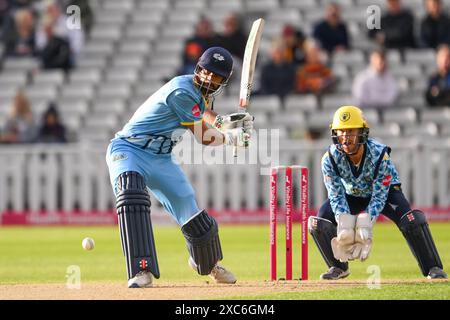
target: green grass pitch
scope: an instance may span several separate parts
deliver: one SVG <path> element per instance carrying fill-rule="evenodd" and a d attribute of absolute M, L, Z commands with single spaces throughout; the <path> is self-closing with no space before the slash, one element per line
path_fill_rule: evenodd
<path fill-rule="evenodd" d="M 70 265 L 78 265 L 81 269 L 82 282 L 126 282 L 125 262 L 121 250 L 118 226 L 104 227 L 0 227 L 0 284 L 64 283 L 67 270 Z M 312 292 L 288 293 L 264 295 L 256 297 L 263 299 L 450 299 L 449 282 L 420 282 L 414 283 L 414 279 L 423 279 L 416 262 L 400 232 L 395 225 L 388 223 L 378 223 L 374 230 L 374 247 L 371 255 L 366 262 L 350 262 L 351 274 L 347 280 L 362 280 L 361 286 L 344 289 L 326 289 Z M 248 226 L 240 225 L 220 225 L 220 234 L 224 255 L 223 265 L 233 271 L 240 281 L 267 281 L 269 277 L 269 225 Z M 172 226 L 154 226 L 162 282 L 187 283 L 204 282 L 205 278 L 199 276 L 187 266 L 188 255 L 183 237 L 179 228 Z M 430 227 L 446 271 L 450 263 L 450 223 L 432 223 Z M 326 267 L 313 241 L 309 237 L 309 280 L 316 280 Z M 284 228 L 281 224 L 278 229 L 278 276 L 284 278 Z M 300 271 L 300 234 L 298 225 L 294 225 L 294 278 L 298 278 Z M 369 289 L 364 283 L 371 275 L 368 271 L 369 266 L 379 266 L 382 285 L 380 289 Z M 82 249 L 81 243 L 84 237 L 93 237 L 96 245 L 93 251 L 86 251 Z M 411 280 L 403 284 L 383 284 L 391 280 Z M 249 298 L 236 295 L 236 300 Z"/>

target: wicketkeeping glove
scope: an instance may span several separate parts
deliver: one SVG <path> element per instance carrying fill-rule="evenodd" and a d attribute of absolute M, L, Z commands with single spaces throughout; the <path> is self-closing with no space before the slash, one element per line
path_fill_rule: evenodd
<path fill-rule="evenodd" d="M 352 260 L 352 253 L 354 248 L 355 238 L 355 232 L 356 216 L 349 214 L 341 214 L 336 217 L 337 225 L 337 237 L 335 237 L 331 240 L 331 244 L 333 252 L 335 258 L 342 262 L 347 262 L 348 260 Z"/>
<path fill-rule="evenodd" d="M 371 219 L 371 216 L 367 213 L 362 213 L 357 216 L 355 231 L 355 242 L 352 255 L 352 259 L 359 259 L 363 261 L 367 259 L 370 253 L 372 246 L 372 242 L 373 234 L 372 229 L 375 222 L 376 222 L 376 218 Z"/>

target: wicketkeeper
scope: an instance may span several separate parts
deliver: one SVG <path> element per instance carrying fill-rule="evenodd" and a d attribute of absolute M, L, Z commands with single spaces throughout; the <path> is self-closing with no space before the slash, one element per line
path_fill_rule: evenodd
<path fill-rule="evenodd" d="M 321 163 L 324 182 L 328 193 L 328 199 L 321 207 L 317 216 L 309 218 L 309 231 L 318 247 L 320 252 L 329 268 L 328 272 L 322 274 L 320 278 L 326 280 L 335 280 L 347 277 L 350 273 L 348 261 L 358 259 L 365 261 L 370 253 L 373 239 L 372 228 L 381 213 L 393 221 L 401 231 L 418 263 L 423 275 L 430 279 L 447 278 L 424 213 L 411 208 L 402 191 L 398 173 L 390 157 L 390 148 L 369 137 L 369 127 L 360 109 L 354 106 L 343 106 L 336 111 L 331 126 L 331 135 L 333 143 L 323 157 Z"/>
<path fill-rule="evenodd" d="M 189 265 L 201 275 L 210 275 L 217 283 L 236 283 L 236 277 L 217 263 L 223 258 L 217 223 L 207 211 L 198 207 L 193 188 L 184 173 L 171 154 L 173 148 L 187 129 L 192 131 L 200 143 L 207 145 L 220 145 L 224 144 L 248 148 L 253 126 L 253 117 L 246 113 L 221 116 L 211 110 L 214 97 L 226 86 L 232 73 L 233 61 L 231 54 L 221 47 L 213 47 L 206 50 L 198 61 L 194 74 L 175 77 L 148 98 L 137 110 L 129 121 L 111 142 L 108 148 L 106 158 L 109 169 L 111 183 L 116 197 L 116 204 L 123 252 L 125 256 L 128 275 L 128 284 L 130 288 L 148 287 L 152 285 L 152 275 L 157 278 L 160 276 L 150 214 L 151 205 L 149 191 L 162 203 L 165 209 L 181 227 L 189 253 Z"/>

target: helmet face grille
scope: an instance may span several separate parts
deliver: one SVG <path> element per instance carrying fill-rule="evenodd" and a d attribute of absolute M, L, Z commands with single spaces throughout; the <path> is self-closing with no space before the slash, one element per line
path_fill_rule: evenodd
<path fill-rule="evenodd" d="M 361 131 L 358 136 L 359 140 L 357 144 L 362 145 L 366 143 L 369 137 L 369 131 L 370 131 L 368 127 L 361 128 Z M 337 135 L 336 129 L 331 129 L 331 136 L 333 144 L 335 144 L 337 149 L 340 151 L 342 151 L 342 145 L 339 141 L 339 139 Z"/>
<path fill-rule="evenodd" d="M 228 83 L 229 78 L 226 78 L 220 82 L 217 82 L 212 79 L 213 72 L 209 72 L 205 69 L 198 65 L 197 65 L 194 72 L 194 76 L 193 81 L 199 88 L 202 92 L 204 96 L 215 96 L 219 94 Z"/>

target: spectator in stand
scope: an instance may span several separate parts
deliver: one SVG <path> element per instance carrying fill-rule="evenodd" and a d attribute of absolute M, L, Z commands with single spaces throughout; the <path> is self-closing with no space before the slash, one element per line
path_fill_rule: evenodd
<path fill-rule="evenodd" d="M 370 64 L 368 68 L 360 72 L 354 79 L 352 91 L 356 104 L 363 108 L 385 108 L 392 107 L 398 98 L 399 90 L 397 83 L 393 76 L 389 72 L 385 52 L 381 49 L 375 49 L 370 56 Z"/>
<path fill-rule="evenodd" d="M 4 36 L 7 35 L 7 29 L 9 29 L 8 26 L 10 19 L 10 14 L 9 16 L 10 10 L 10 4 L 9 0 L 0 0 L 0 41 L 4 41 Z"/>
<path fill-rule="evenodd" d="M 210 20 L 205 17 L 201 17 L 200 21 L 197 24 L 195 28 L 195 32 L 194 36 L 188 39 L 185 43 L 197 43 L 202 49 L 202 53 L 208 48 L 217 45 L 219 41 L 218 37 L 214 31 Z"/>
<path fill-rule="evenodd" d="M 426 100 L 430 106 L 450 106 L 450 47 L 447 45 L 442 45 L 438 48 L 436 56 L 437 68 L 437 73 L 432 76 L 429 80 L 428 85 L 426 92 Z"/>
<path fill-rule="evenodd" d="M 381 46 L 391 49 L 402 49 L 415 47 L 414 30 L 414 18 L 410 11 L 402 8 L 401 1 L 399 0 L 387 0 L 387 6 L 388 12 L 381 17 L 381 29 L 373 29 L 369 30 L 369 37 L 373 39 Z"/>
<path fill-rule="evenodd" d="M 9 0 L 12 9 L 30 8 L 36 3 L 34 2 L 38 2 L 39 1 L 31 0 Z"/>
<path fill-rule="evenodd" d="M 304 64 L 300 66 L 297 70 L 295 87 L 295 91 L 299 93 L 311 93 L 319 95 L 333 90 L 336 83 L 336 79 L 330 70 L 324 62 L 323 53 L 317 43 L 313 41 L 308 41 L 305 46 L 306 50 L 306 59 Z"/>
<path fill-rule="evenodd" d="M 2 131 L 0 141 L 3 143 L 29 143 L 34 141 L 36 134 L 36 127 L 33 115 L 29 101 L 23 92 L 19 91 L 15 97 L 14 97 L 10 112 Z"/>
<path fill-rule="evenodd" d="M 273 43 L 270 53 L 270 60 L 262 67 L 259 94 L 267 94 L 265 95 L 274 94 L 282 98 L 293 91 L 295 80 L 295 66 L 285 58 L 284 54 L 286 49 L 284 43 L 280 38 Z"/>
<path fill-rule="evenodd" d="M 67 72 L 71 67 L 71 61 L 70 46 L 68 42 L 64 39 L 54 34 L 54 25 L 50 18 L 44 20 L 43 25 L 45 32 L 47 40 L 46 45 L 40 53 L 41 62 L 44 69 L 62 69 Z"/>
<path fill-rule="evenodd" d="M 320 44 L 323 50 L 325 50 L 330 56 L 333 52 L 340 51 L 349 49 L 349 38 L 346 25 L 341 19 L 340 12 L 340 8 L 338 4 L 334 3 L 330 3 L 330 4 L 326 6 L 326 10 L 325 19 L 316 24 L 313 31 L 313 36 Z"/>
<path fill-rule="evenodd" d="M 72 64 L 76 64 L 77 57 L 81 51 L 84 45 L 84 32 L 82 28 L 78 29 L 69 29 L 67 22 L 67 16 L 62 11 L 60 4 L 54 0 L 48 0 L 43 13 L 41 26 L 38 30 L 36 36 L 36 43 L 38 50 L 42 50 L 47 44 L 48 40 L 48 36 L 45 30 L 45 26 L 43 22 L 48 19 L 53 22 L 54 29 L 54 33 L 56 36 L 65 40 L 69 43 L 71 55 Z"/>
<path fill-rule="evenodd" d="M 43 143 L 67 143 L 66 132 L 66 128 L 60 120 L 59 114 L 56 105 L 53 103 L 51 103 L 48 108 L 43 115 L 42 123 L 41 124 L 37 135 L 36 142 Z"/>
<path fill-rule="evenodd" d="M 184 59 L 183 66 L 179 69 L 178 74 L 179 75 L 193 74 L 194 73 L 197 62 L 200 57 L 202 53 L 202 49 L 200 45 L 198 43 L 194 42 L 190 42 L 186 44 L 184 52 Z"/>
<path fill-rule="evenodd" d="M 426 5 L 427 13 L 426 17 L 422 20 L 420 33 L 422 45 L 428 48 L 437 48 L 441 44 L 450 44 L 450 20 L 447 14 L 442 11 L 442 5 L 440 0 L 426 0 Z"/>
<path fill-rule="evenodd" d="M 288 61 L 292 63 L 297 67 L 305 62 L 305 52 L 304 45 L 306 39 L 304 33 L 300 30 L 296 30 L 292 25 L 287 25 L 283 28 L 282 37 L 286 48 L 285 53 L 285 57 Z"/>
<path fill-rule="evenodd" d="M 28 57 L 36 55 L 35 44 L 35 40 L 34 19 L 33 12 L 29 9 L 20 9 L 15 12 L 14 19 L 14 27 L 11 33 L 5 34 L 5 53 L 7 56 L 24 57 Z"/>
<path fill-rule="evenodd" d="M 241 60 L 243 59 L 244 53 L 245 48 L 247 40 L 247 36 L 242 27 L 241 22 L 239 17 L 236 13 L 232 13 L 225 17 L 224 22 L 224 26 L 223 33 L 218 36 L 219 45 L 228 50 L 233 56 L 237 57 Z"/>

